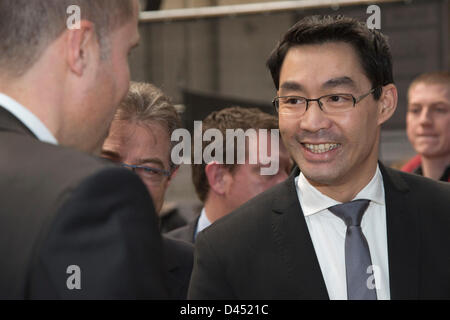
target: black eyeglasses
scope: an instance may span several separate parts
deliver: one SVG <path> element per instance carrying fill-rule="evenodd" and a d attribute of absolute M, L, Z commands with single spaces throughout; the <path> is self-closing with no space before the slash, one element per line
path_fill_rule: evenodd
<path fill-rule="evenodd" d="M 331 94 L 320 97 L 316 99 L 310 99 L 299 96 L 282 96 L 276 97 L 273 101 L 274 106 L 279 114 L 301 116 L 308 110 L 310 101 L 317 101 L 319 107 L 324 113 L 331 114 L 339 113 L 348 111 L 352 109 L 362 100 L 381 87 L 377 87 L 372 89 L 368 92 L 356 98 L 351 94 Z"/>
<path fill-rule="evenodd" d="M 136 165 L 131 165 L 123 163 L 121 163 L 121 166 L 129 169 L 133 171 L 138 174 L 141 178 L 152 183 L 157 184 L 161 183 L 164 178 L 170 176 L 172 172 L 165 170 L 146 166 Z"/>

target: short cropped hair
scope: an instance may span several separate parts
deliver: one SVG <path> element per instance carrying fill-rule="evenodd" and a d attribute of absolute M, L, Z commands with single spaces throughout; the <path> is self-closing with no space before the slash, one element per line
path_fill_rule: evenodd
<path fill-rule="evenodd" d="M 147 83 L 131 82 L 129 91 L 127 95 L 120 105 L 115 115 L 114 120 L 125 120 L 134 123 L 146 126 L 150 126 L 154 123 L 158 123 L 167 131 L 169 139 L 166 143 L 171 145 L 170 151 L 176 143 L 171 141 L 171 136 L 174 130 L 182 127 L 181 119 L 171 101 L 170 98 L 154 85 Z M 171 160 L 171 156 L 169 151 L 169 165 L 172 170 L 177 167 Z"/>
<path fill-rule="evenodd" d="M 429 85 L 433 85 L 437 84 L 447 86 L 450 88 L 450 72 L 448 71 L 439 71 L 435 72 L 429 72 L 421 74 L 415 78 L 414 79 L 411 83 L 409 87 L 408 92 L 416 85 L 420 83 L 428 84 Z"/>
<path fill-rule="evenodd" d="M 209 129 L 217 129 L 221 132 L 223 137 L 226 137 L 226 129 L 241 129 L 245 131 L 249 129 L 265 129 L 269 130 L 274 129 L 278 129 L 278 118 L 270 114 L 263 112 L 257 108 L 230 107 L 212 113 L 205 118 L 202 123 L 202 136 Z M 209 193 L 210 187 L 205 171 L 206 165 L 202 160 L 202 164 L 192 164 L 192 177 L 196 192 L 199 198 L 204 203 Z M 237 165 L 235 160 L 234 164 L 223 164 L 232 173 Z M 226 159 L 226 142 L 224 138 L 223 158 Z M 237 145 L 235 142 L 234 147 L 234 152 L 235 158 L 237 153 Z M 208 142 L 203 141 L 202 152 L 208 144 Z"/>
<path fill-rule="evenodd" d="M 290 48 L 303 45 L 320 44 L 331 42 L 344 42 L 350 44 L 357 53 L 362 67 L 373 88 L 377 88 L 394 82 L 393 76 L 392 57 L 387 37 L 377 30 L 371 30 L 363 23 L 352 18 L 340 16 L 310 16 L 301 20 L 288 30 L 272 52 L 267 62 L 267 66 L 271 73 L 276 89 L 279 90 L 280 71 L 286 55 Z M 377 100 L 381 97 L 381 89 L 374 91 L 373 96 Z"/>
<path fill-rule="evenodd" d="M 78 5 L 81 10 L 81 19 L 90 21 L 94 24 L 97 37 L 102 50 L 105 46 L 105 40 L 111 31 L 122 25 L 134 15 L 134 0 L 15 0 L 0 0 L 0 71 L 13 77 L 17 77 L 25 73 L 40 57 L 44 51 L 67 27 L 69 16 L 67 12 L 70 5 Z M 103 49 L 102 54 L 103 58 L 107 54 Z"/>

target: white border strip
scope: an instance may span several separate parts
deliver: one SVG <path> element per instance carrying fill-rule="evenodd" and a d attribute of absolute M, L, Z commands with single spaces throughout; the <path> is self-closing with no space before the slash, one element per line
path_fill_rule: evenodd
<path fill-rule="evenodd" d="M 327 7 L 335 7 L 366 4 L 366 5 L 393 2 L 404 2 L 401 0 L 303 0 L 299 1 L 285 1 L 234 5 L 210 7 L 205 7 L 181 9 L 176 9 L 156 11 L 148 11 L 140 13 L 140 23 L 168 21 L 207 18 L 212 18 L 228 16 L 255 14 L 264 14 L 283 11 Z"/>

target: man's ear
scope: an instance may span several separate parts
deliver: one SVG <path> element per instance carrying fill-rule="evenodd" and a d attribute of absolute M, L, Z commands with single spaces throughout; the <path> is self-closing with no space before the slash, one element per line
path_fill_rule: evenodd
<path fill-rule="evenodd" d="M 95 30 L 93 23 L 85 20 L 80 21 L 80 28 L 71 30 L 66 30 L 66 37 L 67 59 L 69 69 L 78 76 L 82 76 L 88 65 L 95 57 L 95 55 L 99 55 L 99 45 Z"/>
<path fill-rule="evenodd" d="M 229 170 L 223 165 L 216 162 L 213 162 L 206 165 L 205 169 L 205 173 L 211 190 L 219 195 L 223 195 L 227 192 L 228 188 L 229 181 L 230 175 Z"/>
<path fill-rule="evenodd" d="M 393 84 L 389 84 L 385 86 L 384 85 L 381 96 L 378 102 L 378 125 L 384 124 L 387 120 L 391 118 L 395 111 L 397 106 L 398 100 L 398 94 L 396 86 Z"/>

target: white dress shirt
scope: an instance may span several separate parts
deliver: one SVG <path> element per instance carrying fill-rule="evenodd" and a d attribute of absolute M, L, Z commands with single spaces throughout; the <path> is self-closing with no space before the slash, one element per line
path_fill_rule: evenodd
<path fill-rule="evenodd" d="M 335 300 L 347 300 L 345 259 L 345 246 L 346 226 L 343 220 L 331 213 L 327 208 L 341 203 L 323 194 L 310 184 L 302 173 L 295 180 L 297 192 L 307 225 L 320 266 L 330 299 Z M 388 261 L 385 196 L 382 176 L 378 166 L 376 172 L 368 185 L 359 192 L 353 200 L 362 199 L 372 200 L 362 219 L 361 226 L 369 246 L 372 263 L 375 271 L 373 275 L 375 279 L 378 300 L 390 300 L 390 295 Z"/>
<path fill-rule="evenodd" d="M 31 112 L 19 103 L 10 97 L 0 93 L 0 106 L 7 110 L 23 123 L 40 141 L 51 144 L 58 145 L 58 142 L 54 136 L 42 122 L 42 121 Z"/>
<path fill-rule="evenodd" d="M 211 225 L 211 223 L 206 215 L 206 213 L 205 208 L 203 208 L 200 215 L 199 222 L 198 220 L 196 231 L 194 235 L 194 239 L 196 239 L 198 233 L 200 232 Z"/>

